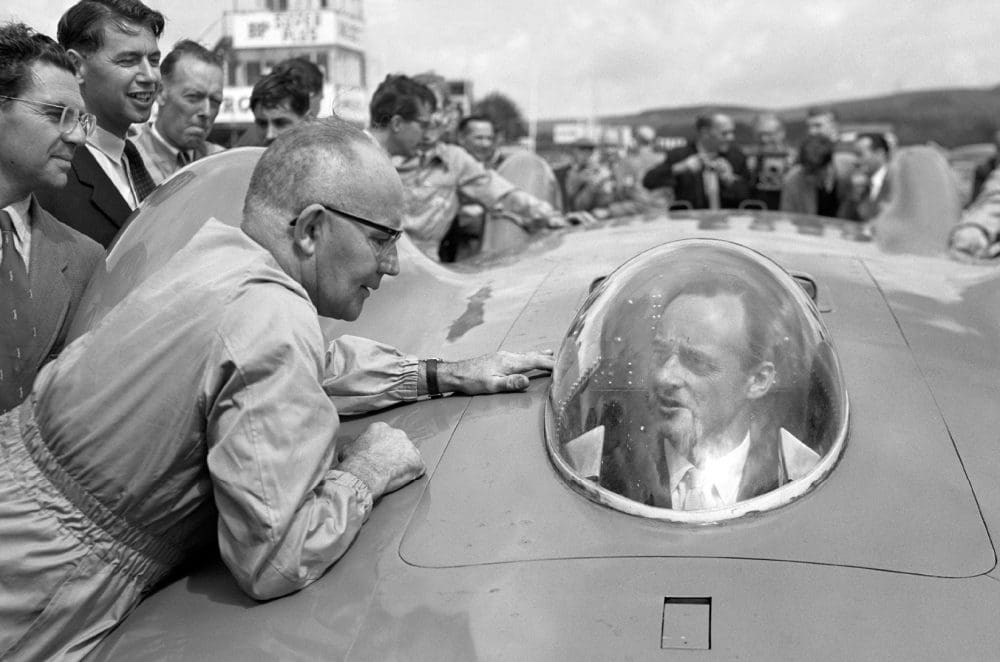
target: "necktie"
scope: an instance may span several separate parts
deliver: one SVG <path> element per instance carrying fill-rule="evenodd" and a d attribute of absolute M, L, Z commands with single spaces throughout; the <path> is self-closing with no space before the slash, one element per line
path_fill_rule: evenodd
<path fill-rule="evenodd" d="M 126 139 L 125 143 L 124 152 L 127 161 L 130 176 L 137 195 L 140 201 L 144 200 L 155 187 L 152 177 L 146 168 L 135 144 L 130 140 Z"/>
<path fill-rule="evenodd" d="M 177 154 L 177 162 L 178 168 L 182 168 L 191 163 L 193 160 L 185 150 L 180 150 Z"/>
<path fill-rule="evenodd" d="M 684 480 L 687 487 L 687 493 L 683 505 L 683 510 L 687 511 L 712 509 L 718 507 L 718 501 L 712 493 L 713 486 L 707 478 L 704 471 L 692 466 L 685 475 Z"/>
<path fill-rule="evenodd" d="M 0 413 L 13 408 L 27 396 L 32 382 L 31 367 L 27 362 L 31 340 L 35 333 L 33 321 L 30 284 L 24 262 L 14 245 L 12 221 L 6 211 L 0 210 L 0 234 L 2 238 L 2 248 L 0 252 Z"/>

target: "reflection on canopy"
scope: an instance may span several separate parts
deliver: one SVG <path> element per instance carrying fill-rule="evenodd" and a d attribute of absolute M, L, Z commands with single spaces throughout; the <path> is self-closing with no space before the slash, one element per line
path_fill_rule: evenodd
<path fill-rule="evenodd" d="M 718 240 L 684 240 L 659 246 L 629 261 L 596 287 L 575 318 L 558 354 L 547 412 L 547 442 L 554 464 L 575 487 L 597 501 L 636 515 L 686 522 L 716 522 L 775 507 L 801 496 L 824 477 L 835 463 L 847 436 L 848 402 L 834 349 L 813 302 L 788 274 L 764 256 L 738 245 Z"/>

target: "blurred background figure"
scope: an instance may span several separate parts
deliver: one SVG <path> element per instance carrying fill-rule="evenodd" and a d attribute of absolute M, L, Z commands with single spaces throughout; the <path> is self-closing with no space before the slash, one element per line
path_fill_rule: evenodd
<path fill-rule="evenodd" d="M 590 139 L 582 138 L 573 143 L 571 164 L 567 172 L 565 181 L 567 210 L 576 211 L 587 211 L 606 206 L 613 201 L 615 184 L 611 169 L 601 160 L 601 152 L 597 150 L 597 145 Z"/>
<path fill-rule="evenodd" d="M 429 87 L 406 75 L 388 75 L 376 89 L 369 104 L 370 124 L 369 132 L 390 156 L 403 183 L 405 196 L 403 227 L 415 245 L 433 259 L 445 262 L 457 260 L 485 249 L 524 241 L 529 231 L 567 226 L 568 220 L 551 205 L 518 188 L 492 170 L 487 169 L 464 149 L 441 139 L 451 120 L 437 112 L 438 98 Z M 508 229 L 511 235 L 494 242 L 494 237 Z M 472 205 L 479 205 L 481 212 L 471 215 Z M 456 234 L 461 234 L 460 240 L 451 241 Z"/>
<path fill-rule="evenodd" d="M 249 102 L 254 118 L 256 133 L 260 140 L 260 146 L 268 146 L 282 133 L 311 118 L 309 95 L 305 88 L 288 73 L 272 73 L 263 77 L 254 85 Z"/>
<path fill-rule="evenodd" d="M 787 145 L 784 124 L 773 114 L 768 113 L 759 115 L 754 126 L 757 143 L 753 155 L 748 158 L 748 167 L 750 171 L 751 187 L 750 197 L 765 204 L 768 210 L 780 210 L 781 191 L 784 179 L 790 170 L 795 159 L 795 152 Z"/>
<path fill-rule="evenodd" d="M 890 157 L 890 147 L 885 137 L 877 133 L 862 133 L 856 139 L 854 145 L 856 160 L 855 172 L 852 176 L 853 196 L 856 206 L 856 216 L 863 221 L 869 221 L 887 206 L 891 193 L 891 186 L 887 179 L 888 166 Z"/>
<path fill-rule="evenodd" d="M 833 109 L 826 107 L 812 107 L 807 110 L 806 127 L 807 125 L 807 134 L 811 136 L 816 135 L 824 136 L 830 140 L 835 146 L 840 137 L 837 115 Z"/>
<path fill-rule="evenodd" d="M 734 142 L 735 126 L 731 117 L 721 112 L 697 117 L 695 125 L 696 136 L 692 142 L 684 146 L 670 151 L 662 164 L 647 172 L 641 184 L 651 190 L 666 187 L 673 188 L 675 202 L 686 202 L 692 209 L 704 209 L 737 208 L 749 195 L 749 174 L 744 153 Z"/>
<path fill-rule="evenodd" d="M 251 146 L 267 146 L 282 129 L 287 129 L 305 119 L 319 117 L 323 94 L 323 72 L 317 65 L 303 57 L 293 57 L 282 61 L 275 65 L 265 78 L 271 79 L 259 91 L 270 99 L 275 98 L 279 94 L 289 101 L 295 99 L 294 108 L 302 107 L 297 97 L 304 95 L 306 99 L 304 112 L 293 111 L 290 106 L 272 120 L 262 117 L 264 124 L 259 123 L 256 111 L 254 125 L 244 132 L 234 146 L 238 147 Z M 256 83 L 252 91 L 257 92 L 263 78 Z M 269 140 L 267 137 L 267 131 L 272 128 L 275 132 Z M 282 81 L 280 86 L 285 91 L 278 91 L 277 79 Z M 269 101 L 272 109 L 279 108 Z M 297 92 L 289 92 L 290 88 L 295 88 Z M 253 97 L 251 97 L 251 107 L 253 107 Z"/>
<path fill-rule="evenodd" d="M 994 132 L 994 143 L 996 147 L 996 152 L 984 162 L 977 165 L 974 171 L 972 188 L 969 200 L 971 205 L 979 196 L 983 189 L 983 187 L 990 175 L 1000 164 L 1000 128 Z"/>
<path fill-rule="evenodd" d="M 954 176 L 947 161 L 938 149 L 926 145 L 901 148 L 889 167 L 887 178 L 892 192 L 891 199 L 872 221 L 874 238 L 883 251 L 928 255 L 938 255 L 944 250 L 961 213 L 962 206 L 960 193 Z"/>
<path fill-rule="evenodd" d="M 323 72 L 317 65 L 304 57 L 293 57 L 278 63 L 271 72 L 277 74 L 288 74 L 300 87 L 306 91 L 309 97 L 309 115 L 313 118 L 320 118 L 320 109 L 323 98 Z"/>
<path fill-rule="evenodd" d="M 634 132 L 635 146 L 627 158 L 628 165 L 636 182 L 641 182 L 646 173 L 655 166 L 662 162 L 664 156 L 655 150 L 656 133 L 654 129 L 647 125 L 639 125 Z"/>
<path fill-rule="evenodd" d="M 516 187 L 550 204 L 557 210 L 563 210 L 563 205 L 561 189 L 552 168 L 547 161 L 529 149 L 519 148 L 500 149 L 493 120 L 485 115 L 471 115 L 461 119 L 458 125 L 458 140 L 460 145 L 487 168 L 493 170 Z"/>
<path fill-rule="evenodd" d="M 135 142 L 154 182 L 159 184 L 179 169 L 204 156 L 222 151 L 223 147 L 207 141 L 223 99 L 223 65 L 220 57 L 194 41 L 182 39 L 161 62 L 162 87 L 158 96 L 158 113 L 155 121 L 142 126 Z"/>
<path fill-rule="evenodd" d="M 834 145 L 829 138 L 821 134 L 806 136 L 799 150 L 798 161 L 789 171 L 784 179 L 780 195 L 780 209 L 787 212 L 845 218 L 850 217 L 853 213 L 853 206 L 851 202 L 852 185 L 849 176 L 838 174 L 833 163 Z"/>

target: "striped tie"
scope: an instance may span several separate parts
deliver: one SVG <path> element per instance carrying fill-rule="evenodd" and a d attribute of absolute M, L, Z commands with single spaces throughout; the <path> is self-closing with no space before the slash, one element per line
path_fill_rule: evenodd
<path fill-rule="evenodd" d="M 33 321 L 30 284 L 26 267 L 14 244 L 14 234 L 12 222 L 7 212 L 0 210 L 0 234 L 2 238 L 2 249 L 0 253 L 0 413 L 13 408 L 27 397 L 33 376 L 31 366 L 27 364 L 29 349 L 36 331 Z"/>
<path fill-rule="evenodd" d="M 714 509 L 721 505 L 712 492 L 713 486 L 703 470 L 692 466 L 685 475 L 684 480 L 687 487 L 687 493 L 683 505 L 683 511 Z"/>

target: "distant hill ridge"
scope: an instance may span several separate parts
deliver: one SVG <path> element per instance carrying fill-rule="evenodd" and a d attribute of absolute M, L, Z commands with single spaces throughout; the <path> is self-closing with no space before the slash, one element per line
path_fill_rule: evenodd
<path fill-rule="evenodd" d="M 834 108 L 842 124 L 879 122 L 892 123 L 901 145 L 933 141 L 947 147 L 983 142 L 992 142 L 994 133 L 1000 126 L 1000 85 L 988 88 L 958 88 L 911 91 L 866 98 L 812 104 L 783 109 L 756 108 L 729 104 L 707 104 L 645 110 L 635 114 L 600 117 L 602 123 L 610 125 L 650 125 L 657 130 L 658 135 L 691 136 L 694 119 L 700 113 L 716 110 L 732 115 L 737 125 L 737 142 L 745 143 L 753 140 L 752 123 L 759 112 L 773 112 L 785 122 L 789 141 L 796 145 L 805 134 L 805 118 L 807 109 L 814 105 Z M 539 141 L 551 141 L 553 124 L 574 120 L 541 120 L 538 127 Z"/>

